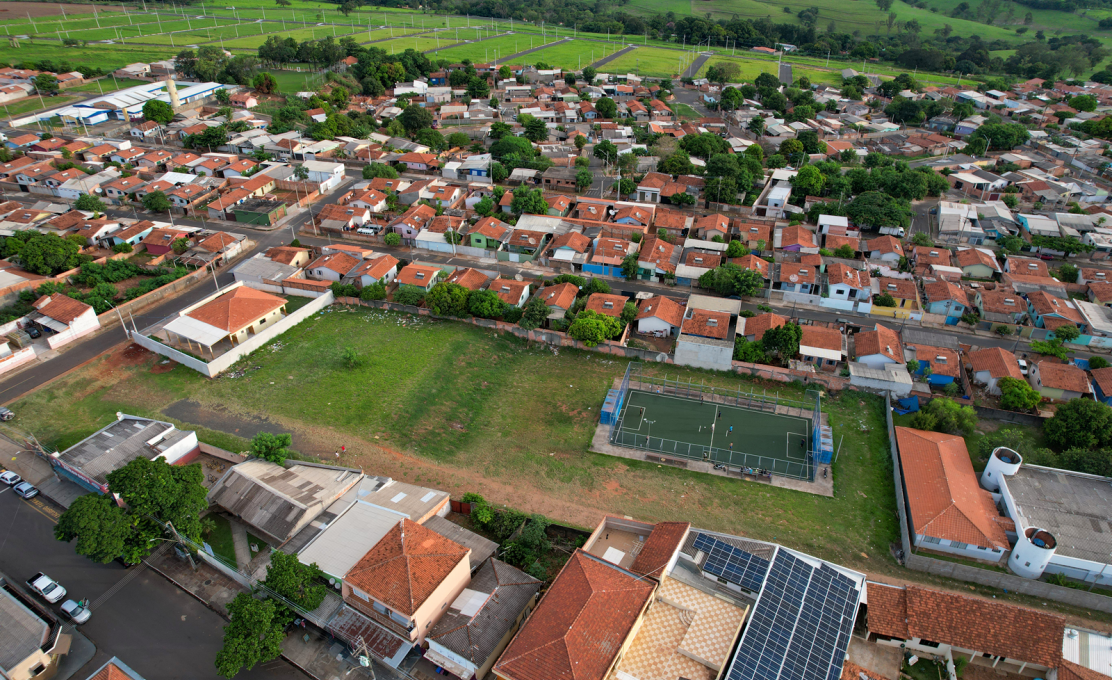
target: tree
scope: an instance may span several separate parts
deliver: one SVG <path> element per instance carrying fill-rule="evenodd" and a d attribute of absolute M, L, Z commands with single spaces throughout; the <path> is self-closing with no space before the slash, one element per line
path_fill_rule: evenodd
<path fill-rule="evenodd" d="M 613 99 L 606 97 L 601 97 L 594 105 L 595 109 L 602 118 L 607 119 L 612 119 L 616 116 L 617 106 Z"/>
<path fill-rule="evenodd" d="M 522 318 L 518 321 L 518 325 L 523 328 L 530 330 L 543 326 L 544 323 L 549 313 L 549 309 L 540 295 L 534 295 L 526 304 L 523 310 Z"/>
<path fill-rule="evenodd" d="M 544 121 L 529 114 L 522 114 L 517 120 L 523 125 L 525 138 L 533 142 L 541 142 L 547 140 L 549 134 L 547 125 Z"/>
<path fill-rule="evenodd" d="M 432 114 L 427 109 L 417 105 L 411 104 L 405 108 L 398 118 L 407 133 L 413 136 L 418 131 L 425 128 L 431 128 L 433 121 Z"/>
<path fill-rule="evenodd" d="M 1007 234 L 996 239 L 996 245 L 1002 249 L 1006 253 L 1010 254 L 1017 253 L 1023 250 L 1029 244 L 1024 239 L 1018 236 Z"/>
<path fill-rule="evenodd" d="M 881 191 L 867 191 L 857 195 L 846 207 L 846 216 L 856 223 L 874 228 L 885 226 L 899 226 L 909 228 L 911 221 L 911 210 L 907 200 L 895 198 Z"/>
<path fill-rule="evenodd" d="M 171 202 L 163 191 L 159 190 L 145 194 L 141 200 L 142 203 L 145 208 L 154 212 L 168 212 L 172 206 Z"/>
<path fill-rule="evenodd" d="M 18 258 L 25 269 L 35 274 L 50 276 L 75 268 L 82 263 L 83 259 L 79 254 L 80 246 L 72 240 L 64 239 L 53 233 L 42 234 L 36 233 L 27 237 L 18 253 Z M 5 242 L 5 247 L 15 238 L 10 236 Z"/>
<path fill-rule="evenodd" d="M 118 506 L 111 496 L 92 493 L 78 497 L 62 515 L 54 528 L 54 535 L 57 540 L 68 542 L 76 538 L 75 552 L 99 563 L 107 563 L 121 556 L 130 563 L 138 563 L 146 554 L 140 554 L 132 549 L 134 531 L 126 511 Z"/>
<path fill-rule="evenodd" d="M 435 314 L 447 316 L 462 317 L 467 316 L 469 308 L 468 303 L 472 291 L 457 284 L 445 282 L 436 283 L 425 297 L 425 305 Z"/>
<path fill-rule="evenodd" d="M 131 461 L 125 466 L 108 474 L 106 478 L 110 493 L 118 494 L 126 503 L 134 521 L 138 522 L 142 518 L 155 518 L 172 523 L 181 534 L 198 541 L 201 535 L 200 513 L 208 507 L 206 496 L 207 491 L 203 485 L 204 475 L 199 464 L 180 466 L 167 464 L 163 459 L 149 459 L 142 457 Z M 155 533 L 162 534 L 159 527 Z"/>
<path fill-rule="evenodd" d="M 325 577 L 315 562 L 306 566 L 294 555 L 275 550 L 271 554 L 271 558 L 263 584 L 308 612 L 320 606 L 329 590 L 323 582 Z"/>
<path fill-rule="evenodd" d="M 582 342 L 589 347 L 593 347 L 604 341 L 617 336 L 622 332 L 617 319 L 607 315 L 597 313 L 592 310 L 583 309 L 568 328 L 567 334 L 574 339 Z"/>
<path fill-rule="evenodd" d="M 449 147 L 467 147 L 470 143 L 470 138 L 466 133 L 460 132 L 455 132 L 448 135 L 447 142 Z"/>
<path fill-rule="evenodd" d="M 805 150 L 803 144 L 797 139 L 787 139 L 781 143 L 778 150 L 780 155 L 784 156 L 789 162 L 801 160 L 801 156 Z"/>
<path fill-rule="evenodd" d="M 33 82 L 37 91 L 42 94 L 53 94 L 59 92 L 59 87 L 57 78 L 54 74 L 48 73 L 41 73 L 33 78 Z"/>
<path fill-rule="evenodd" d="M 394 179 L 398 178 L 398 173 L 394 168 L 384 163 L 372 162 L 362 168 L 362 175 L 364 179 L 372 179 L 381 177 L 383 178 Z"/>
<path fill-rule="evenodd" d="M 115 244 L 112 248 L 113 252 L 118 253 L 129 253 L 133 252 L 134 248 L 130 243 L 126 242 L 120 242 L 122 243 Z"/>
<path fill-rule="evenodd" d="M 582 69 L 581 74 L 584 81 L 589 85 L 593 82 L 594 79 L 597 75 L 597 71 L 593 67 L 589 66 Z"/>
<path fill-rule="evenodd" d="M 142 108 L 142 113 L 144 118 L 149 121 L 154 121 L 162 125 L 167 125 L 173 120 L 174 114 L 173 108 L 167 103 L 157 99 L 147 101 Z"/>
<path fill-rule="evenodd" d="M 288 448 L 292 443 L 292 435 L 287 433 L 275 434 L 267 432 L 260 432 L 251 439 L 250 450 L 251 455 L 276 464 L 282 465 L 290 455 Z"/>
<path fill-rule="evenodd" d="M 273 75 L 267 72 L 264 72 L 256 74 L 252 81 L 252 87 L 261 94 L 270 94 L 279 91 L 279 87 L 276 80 Z"/>
<path fill-rule="evenodd" d="M 748 130 L 758 137 L 762 136 L 765 129 L 765 123 L 764 119 L 757 116 L 751 118 L 747 126 Z"/>
<path fill-rule="evenodd" d="M 1039 354 L 1056 357 L 1063 361 L 1067 359 L 1068 352 L 1063 346 L 1063 342 L 1060 338 L 1056 337 L 1046 341 L 1032 341 L 1030 345 L 1031 350 Z"/>
<path fill-rule="evenodd" d="M 841 246 L 834 251 L 834 256 L 843 259 L 852 259 L 856 257 L 856 252 L 851 245 L 846 244 L 846 245 Z"/>
<path fill-rule="evenodd" d="M 764 364 L 768 364 L 768 359 L 765 354 L 762 342 L 756 341 L 751 342 L 739 334 L 735 339 L 735 343 L 733 355 L 734 360 L 751 363 Z"/>
<path fill-rule="evenodd" d="M 729 241 L 726 253 L 727 258 L 734 258 L 741 257 L 748 253 L 748 248 L 739 240 Z"/>
<path fill-rule="evenodd" d="M 1064 325 L 1054 330 L 1055 337 L 1065 343 L 1072 342 L 1080 337 L 1080 331 L 1077 326 L 1069 325 Z"/>
<path fill-rule="evenodd" d="M 544 198 L 543 193 L 541 189 L 530 189 L 524 186 L 521 186 L 514 189 L 511 204 L 511 209 L 514 213 L 521 214 L 530 214 L 545 215 L 548 211 L 548 205 Z"/>
<path fill-rule="evenodd" d="M 701 275 L 699 279 L 699 287 L 715 291 L 718 295 L 728 296 L 752 296 L 764 287 L 764 281 L 759 273 L 730 263 L 726 263 Z"/>
<path fill-rule="evenodd" d="M 401 242 L 401 238 L 399 234 L 395 232 L 392 232 L 385 235 L 384 240 L 384 244 L 388 246 L 394 247 L 399 246 Z"/>
<path fill-rule="evenodd" d="M 976 413 L 971 406 L 963 406 L 954 401 L 944 398 L 934 398 L 912 420 L 911 426 L 916 429 L 952 433 L 960 433 L 966 436 L 971 435 L 976 428 L 978 422 Z"/>
<path fill-rule="evenodd" d="M 1090 370 L 1096 370 L 1102 368 L 1106 368 L 1112 365 L 1109 361 L 1099 356 L 1092 356 L 1089 360 L 1089 364 Z"/>
<path fill-rule="evenodd" d="M 617 158 L 618 154 L 618 150 L 615 144 L 608 140 L 603 140 L 595 145 L 593 151 L 593 155 L 607 163 L 613 163 Z"/>
<path fill-rule="evenodd" d="M 1041 401 L 1041 395 L 1025 380 L 1008 377 L 1000 378 L 998 385 L 1001 391 L 1001 407 L 1007 410 L 1025 412 L 1029 412 L 1035 409 Z"/>
<path fill-rule="evenodd" d="M 426 295 L 424 290 L 411 286 L 403 286 L 394 293 L 394 302 L 404 305 L 415 306 L 420 306 L 424 301 Z"/>
<path fill-rule="evenodd" d="M 577 172 L 575 176 L 576 187 L 579 192 L 582 192 L 592 184 L 593 180 L 593 174 L 588 168 L 580 168 Z"/>
<path fill-rule="evenodd" d="M 628 280 L 632 280 L 636 279 L 639 269 L 638 258 L 638 254 L 630 254 L 623 258 L 622 265 L 622 276 Z"/>
<path fill-rule="evenodd" d="M 284 629 L 292 618 L 286 609 L 272 600 L 257 600 L 249 593 L 239 593 L 227 607 L 231 620 L 224 628 L 223 648 L 216 655 L 215 663 L 218 673 L 225 678 L 232 678 L 243 668 L 250 670 L 257 664 L 269 662 L 279 657 L 282 652 L 281 643 L 285 636 Z"/>
<path fill-rule="evenodd" d="M 790 183 L 797 195 L 808 196 L 820 196 L 827 178 L 813 165 L 807 165 L 800 169 L 798 173 L 790 179 Z"/>
<path fill-rule="evenodd" d="M 505 313 L 507 306 L 505 302 L 493 291 L 489 290 L 478 291 L 471 294 L 469 304 L 469 310 L 472 315 L 482 318 L 494 319 L 500 317 Z"/>
<path fill-rule="evenodd" d="M 490 196 L 484 196 L 479 202 L 475 204 L 474 209 L 477 213 L 483 216 L 490 216 L 496 207 L 494 202 Z"/>
<path fill-rule="evenodd" d="M 679 192 L 669 197 L 669 201 L 673 204 L 682 206 L 687 205 L 693 205 L 696 201 L 695 197 L 685 192 Z"/>
<path fill-rule="evenodd" d="M 226 88 L 221 88 L 215 91 L 215 96 L 219 103 L 226 106 L 230 103 L 230 99 L 231 95 L 230 91 Z"/>
<path fill-rule="evenodd" d="M 1002 196 L 1002 200 L 1009 209 L 1014 210 L 1017 208 L 1019 202 L 1017 196 L 1014 194 L 1006 194 Z"/>
<path fill-rule="evenodd" d="M 359 297 L 362 300 L 368 301 L 375 300 L 384 300 L 386 297 L 386 290 L 385 285 L 380 282 L 363 288 L 360 292 Z"/>
<path fill-rule="evenodd" d="M 531 142 L 523 137 L 511 136 L 505 136 L 494 143 L 490 149 L 491 154 L 497 159 L 504 159 L 508 157 L 515 156 L 527 161 L 531 159 L 535 156 L 535 151 Z"/>
<path fill-rule="evenodd" d="M 1025 143 L 1031 138 L 1026 126 L 1020 123 L 985 123 L 974 132 L 969 138 L 971 142 L 981 139 L 987 140 L 990 148 L 998 150 L 1008 150 Z"/>
<path fill-rule="evenodd" d="M 767 330 L 764 334 L 761 341 L 764 351 L 768 354 L 779 357 L 783 361 L 789 360 L 799 352 L 799 345 L 802 333 L 801 327 L 793 323 L 789 323 Z"/>
<path fill-rule="evenodd" d="M 1112 444 L 1112 408 L 1102 403 L 1090 399 L 1076 398 L 1060 406 L 1053 417 L 1043 423 L 1043 431 L 1052 447 L 1061 450 L 1076 448 L 1091 449 Z"/>
<path fill-rule="evenodd" d="M 97 213 L 104 213 L 107 208 L 103 201 L 91 194 L 81 194 L 74 204 L 74 207 L 78 210 Z"/>

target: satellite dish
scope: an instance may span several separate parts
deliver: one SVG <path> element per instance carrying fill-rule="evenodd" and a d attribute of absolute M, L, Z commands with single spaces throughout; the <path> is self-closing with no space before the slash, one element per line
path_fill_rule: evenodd
<path fill-rule="evenodd" d="M 795 274 L 791 274 L 789 277 L 789 281 L 794 283 L 797 282 L 799 277 Z"/>

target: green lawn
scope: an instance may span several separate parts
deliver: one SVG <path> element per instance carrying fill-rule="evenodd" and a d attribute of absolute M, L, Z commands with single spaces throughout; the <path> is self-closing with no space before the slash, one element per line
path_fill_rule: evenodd
<path fill-rule="evenodd" d="M 632 73 L 644 76 L 663 77 L 676 77 L 681 71 L 681 59 L 683 59 L 682 68 L 686 68 L 689 64 L 688 53 L 675 50 L 670 50 L 648 47 L 639 47 L 599 67 L 602 71 L 610 73 Z"/>
<path fill-rule="evenodd" d="M 147 81 L 123 78 L 112 79 L 111 75 L 97 80 L 74 87 L 67 88 L 62 92 L 102 93 L 100 92 L 108 93 L 119 89 L 123 89 L 140 85 L 149 84 Z"/>
<path fill-rule="evenodd" d="M 269 72 L 274 76 L 279 87 L 279 91 L 285 93 L 290 94 L 302 91 L 307 91 L 314 88 L 306 86 L 308 81 L 310 85 L 321 83 L 321 75 L 314 72 L 309 72 L 279 71 L 273 70 Z"/>
<path fill-rule="evenodd" d="M 13 103 L 1 105 L 4 117 L 6 118 L 15 117 L 26 114 L 45 109 L 56 108 L 77 100 L 80 97 L 74 96 L 70 96 L 61 95 L 54 97 L 44 97 L 41 102 L 39 97 L 35 96 Z"/>
<path fill-rule="evenodd" d="M 693 119 L 702 118 L 693 108 L 686 104 L 680 103 L 674 103 L 670 105 L 674 113 L 680 118 Z"/>
<path fill-rule="evenodd" d="M 376 43 L 373 46 L 383 50 L 389 54 L 401 53 L 408 49 L 413 49 L 419 52 L 423 52 L 431 50 L 435 50 L 439 47 L 449 47 L 455 44 L 453 41 L 442 38 L 438 40 L 435 38 L 423 37 L 411 37 L 399 38 Z"/>
<path fill-rule="evenodd" d="M 204 535 L 204 541 L 209 544 L 215 554 L 231 564 L 237 564 L 230 523 L 224 516 L 215 513 L 211 513 L 206 517 L 213 522 L 213 529 Z"/>
<path fill-rule="evenodd" d="M 497 57 L 501 61 L 518 52 L 529 49 L 530 36 L 514 35 L 494 38 L 478 42 L 465 44 L 461 42 L 453 46 L 438 50 L 435 54 L 436 58 L 449 59 L 455 61 L 461 61 L 468 58 L 475 63 L 484 63 L 488 61 L 492 61 Z M 455 31 L 444 33 L 454 38 Z"/>
<path fill-rule="evenodd" d="M 337 38 L 352 34 L 352 27 L 348 26 L 343 27 L 327 25 L 322 27 L 299 28 L 295 30 L 291 30 L 278 34 L 283 38 L 292 37 L 300 41 L 312 40 L 332 35 L 334 30 Z M 253 36 L 232 40 L 224 39 L 224 47 L 246 47 L 253 48 L 265 42 L 266 36 Z"/>
<path fill-rule="evenodd" d="M 268 550 L 269 546 L 268 542 L 260 538 L 247 530 L 248 548 L 250 550 L 252 545 L 258 546 L 258 552 L 252 551 L 252 557 L 265 552 Z"/>

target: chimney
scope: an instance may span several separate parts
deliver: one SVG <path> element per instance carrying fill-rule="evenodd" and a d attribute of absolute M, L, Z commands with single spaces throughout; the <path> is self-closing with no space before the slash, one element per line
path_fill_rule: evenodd
<path fill-rule="evenodd" d="M 181 103 L 177 91 L 175 82 L 171 79 L 167 79 L 167 89 L 170 99 L 170 106 L 176 111 L 181 105 Z"/>

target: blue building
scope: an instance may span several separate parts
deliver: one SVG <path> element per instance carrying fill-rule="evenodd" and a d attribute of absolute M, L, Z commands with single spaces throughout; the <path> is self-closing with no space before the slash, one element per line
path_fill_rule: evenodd
<path fill-rule="evenodd" d="M 1105 367 L 1091 370 L 1094 395 L 1097 400 L 1107 405 L 1112 406 L 1112 367 Z"/>
<path fill-rule="evenodd" d="M 924 304 L 926 313 L 945 316 L 947 325 L 955 325 L 959 322 L 961 317 L 972 308 L 964 289 L 959 286 L 944 280 L 925 284 L 923 290 L 925 298 Z"/>
<path fill-rule="evenodd" d="M 955 382 L 958 378 L 960 369 L 958 353 L 951 349 L 933 346 L 908 344 L 907 350 L 914 353 L 914 359 L 920 364 L 914 374 L 921 377 L 926 375 L 928 384 L 942 386 Z"/>

